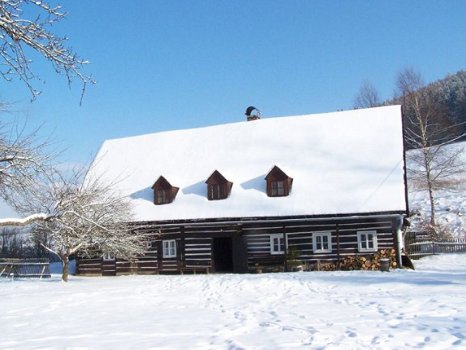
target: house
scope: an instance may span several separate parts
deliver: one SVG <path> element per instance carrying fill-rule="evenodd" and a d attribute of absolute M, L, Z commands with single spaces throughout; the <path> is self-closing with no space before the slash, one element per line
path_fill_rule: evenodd
<path fill-rule="evenodd" d="M 130 199 L 134 210 L 134 227 L 153 237 L 145 255 L 134 262 L 120 261 L 111 254 L 95 259 L 79 259 L 77 273 L 110 275 L 128 273 L 175 273 L 203 271 L 252 272 L 257 266 L 284 267 L 291 250 L 303 262 L 338 261 L 349 255 L 371 255 L 381 249 L 400 249 L 403 219 L 407 212 L 405 168 L 400 105 L 380 107 L 321 114 L 270 118 L 248 117 L 249 121 L 184 130 L 168 131 L 106 141 L 100 149 L 89 176 L 97 176 L 114 184 L 121 193 Z"/>

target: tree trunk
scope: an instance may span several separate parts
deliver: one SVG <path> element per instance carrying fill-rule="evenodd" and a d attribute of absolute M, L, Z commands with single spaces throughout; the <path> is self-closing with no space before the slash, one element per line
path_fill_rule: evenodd
<path fill-rule="evenodd" d="M 435 226 L 436 222 L 435 217 L 435 205 L 433 191 L 433 184 L 431 171 L 432 169 L 432 165 L 431 158 L 430 154 L 426 151 L 429 148 L 425 147 L 423 152 L 424 154 L 424 163 L 426 174 L 426 180 L 429 197 L 430 209 L 431 214 L 430 221 L 431 226 Z"/>
<path fill-rule="evenodd" d="M 432 184 L 429 184 L 428 187 L 429 194 L 430 208 L 431 214 L 430 223 L 433 227 L 434 226 L 436 225 L 435 214 L 435 205 L 433 191 Z"/>
<path fill-rule="evenodd" d="M 65 283 L 66 282 L 68 281 L 69 271 L 69 257 L 66 253 L 66 255 L 62 255 L 61 257 L 63 265 L 62 274 L 62 279 Z"/>

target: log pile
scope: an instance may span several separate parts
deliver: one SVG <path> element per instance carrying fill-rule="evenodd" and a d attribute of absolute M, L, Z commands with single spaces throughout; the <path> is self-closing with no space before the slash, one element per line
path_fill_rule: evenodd
<path fill-rule="evenodd" d="M 383 249 L 371 256 L 350 256 L 343 259 L 340 263 L 340 270 L 380 270 L 381 266 L 381 259 L 389 259 L 389 268 L 397 268 L 396 257 L 396 249 Z"/>
<path fill-rule="evenodd" d="M 318 264 L 317 269 L 321 271 L 350 270 L 368 270 L 377 271 L 381 269 L 381 259 L 389 259 L 389 268 L 397 268 L 396 257 L 396 249 L 382 249 L 372 255 L 358 256 L 350 256 L 343 258 L 340 262 L 332 263 Z"/>
<path fill-rule="evenodd" d="M 382 249 L 378 251 L 378 252 L 371 256 L 349 256 L 343 259 L 340 263 L 340 270 L 371 270 L 373 271 L 380 270 L 380 259 L 389 259 L 389 264 L 390 268 L 397 268 L 396 259 L 396 249 Z"/>

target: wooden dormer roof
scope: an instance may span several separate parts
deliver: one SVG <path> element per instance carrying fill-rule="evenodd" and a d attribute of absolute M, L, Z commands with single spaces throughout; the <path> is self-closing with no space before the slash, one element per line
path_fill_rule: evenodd
<path fill-rule="evenodd" d="M 217 170 L 215 170 L 208 178 L 205 182 L 207 184 L 214 184 L 231 183 L 232 185 L 232 182 L 230 182 Z"/>
<path fill-rule="evenodd" d="M 173 187 L 163 176 L 159 176 L 159 177 L 156 181 L 152 186 L 151 188 L 154 189 L 161 189 L 159 188 L 165 189 L 169 189 Z"/>
<path fill-rule="evenodd" d="M 274 165 L 274 167 L 270 170 L 268 174 L 266 175 L 265 180 L 279 180 L 281 181 L 289 179 L 293 180 L 292 178 L 288 176 L 285 172 L 278 167 L 279 166 Z"/>
<path fill-rule="evenodd" d="M 216 169 L 209 177 L 205 182 L 207 185 L 207 196 L 209 200 L 225 199 L 230 195 L 231 189 L 233 185 L 233 182 L 229 181 Z M 217 190 L 213 191 L 211 187 L 214 185 L 219 185 L 218 190 L 221 192 L 217 193 Z"/>
<path fill-rule="evenodd" d="M 293 182 L 293 179 L 277 166 L 275 165 L 270 171 L 265 178 L 267 182 L 267 195 L 270 197 L 282 197 L 287 196 L 290 194 Z M 277 184 L 279 181 L 281 184 Z M 280 189 L 277 187 L 280 185 Z"/>
<path fill-rule="evenodd" d="M 154 191 L 154 204 L 167 204 L 173 202 L 178 192 L 179 188 L 179 187 L 172 186 L 163 176 L 160 176 L 155 183 L 151 187 Z M 163 202 L 158 201 L 157 198 L 157 191 L 158 191 L 161 190 L 165 191 L 165 196 Z"/>

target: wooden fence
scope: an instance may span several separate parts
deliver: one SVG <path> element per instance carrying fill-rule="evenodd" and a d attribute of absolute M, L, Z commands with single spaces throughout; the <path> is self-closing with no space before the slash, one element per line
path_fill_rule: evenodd
<path fill-rule="evenodd" d="M 15 278 L 19 277 L 36 278 L 47 278 L 51 277 L 49 266 L 49 259 L 0 259 L 0 277 L 8 277 Z"/>
<path fill-rule="evenodd" d="M 424 235 L 411 233 L 411 234 L 406 235 L 405 242 L 405 251 L 408 256 L 412 259 L 418 259 L 422 257 L 437 254 L 460 253 L 466 253 L 466 239 L 433 240 L 428 238 Z"/>

